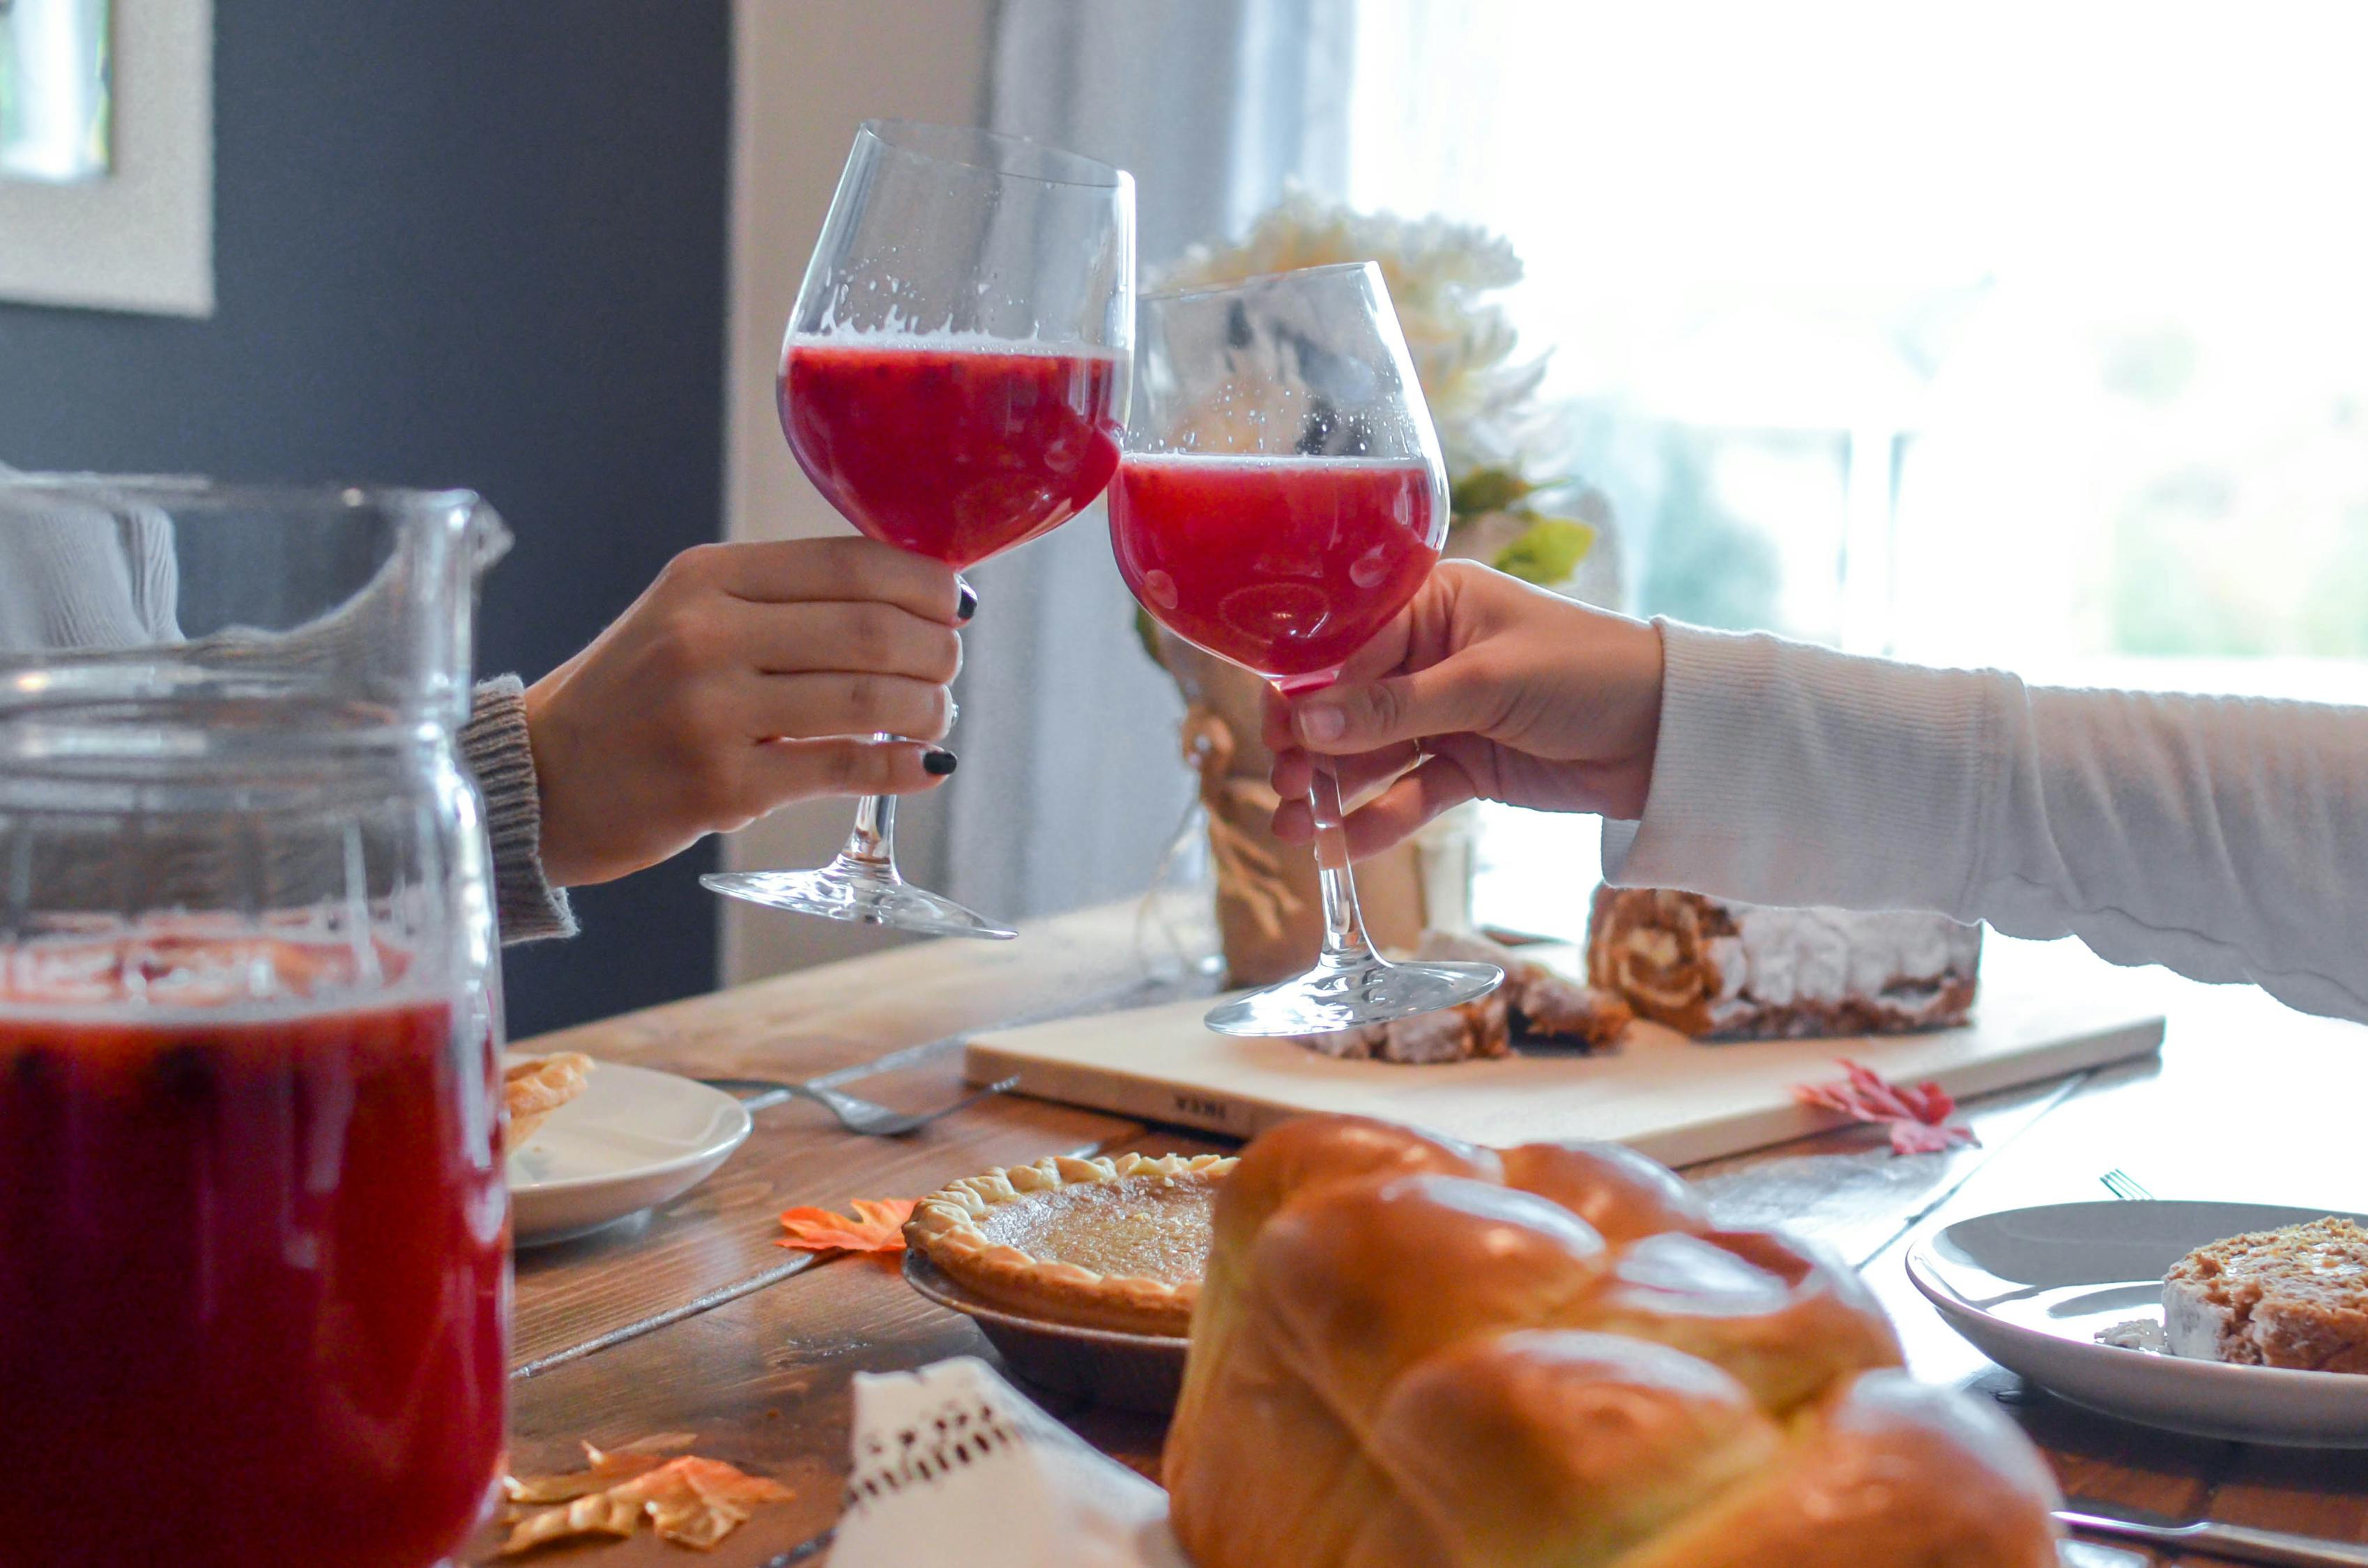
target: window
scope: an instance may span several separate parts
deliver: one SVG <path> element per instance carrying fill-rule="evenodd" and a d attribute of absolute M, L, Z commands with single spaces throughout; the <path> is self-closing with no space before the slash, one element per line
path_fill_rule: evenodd
<path fill-rule="evenodd" d="M 1631 608 L 1938 663 L 2003 665 L 2034 679 L 2368 699 L 2368 220 L 2361 217 L 2357 62 L 2368 53 L 2368 9 L 2340 1 L 2186 10 L 2152 5 L 1622 5 L 1610 0 L 1360 0 L 1348 197 L 1355 205 L 1480 221 L 1511 237 L 1530 272 L 1513 304 L 1530 347 L 1553 350 L 1548 392 L 1566 400 L 1569 467 L 1609 497 L 1627 553 Z"/>
<path fill-rule="evenodd" d="M 65 182 L 105 176 L 110 163 L 107 0 L 0 0 L 0 177 Z"/>

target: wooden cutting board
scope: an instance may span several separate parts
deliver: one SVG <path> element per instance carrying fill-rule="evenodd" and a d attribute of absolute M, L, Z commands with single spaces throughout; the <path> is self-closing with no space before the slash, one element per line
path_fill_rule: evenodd
<path fill-rule="evenodd" d="M 1933 1080 L 1963 1098 L 2158 1051 L 2164 1032 L 2150 974 L 2108 965 L 2074 942 L 2030 943 L 1990 935 L 1986 942 L 1975 1016 L 1967 1027 L 1925 1034 L 1702 1044 L 1655 1025 L 1638 1023 L 1616 1051 L 1594 1057 L 1547 1048 L 1495 1060 L 1423 1066 L 1333 1059 L 1282 1040 L 1232 1039 L 1205 1029 L 1206 999 L 980 1035 L 966 1049 L 965 1077 L 980 1085 L 1017 1074 L 1020 1094 L 1244 1137 L 1296 1114 L 1316 1111 L 1368 1114 L 1492 1145 L 1574 1138 L 1618 1141 L 1670 1165 L 1682 1165 L 1780 1142 L 1841 1123 L 1842 1117 L 1795 1104 L 1792 1086 L 1838 1077 L 1843 1056 L 1898 1081 Z"/>

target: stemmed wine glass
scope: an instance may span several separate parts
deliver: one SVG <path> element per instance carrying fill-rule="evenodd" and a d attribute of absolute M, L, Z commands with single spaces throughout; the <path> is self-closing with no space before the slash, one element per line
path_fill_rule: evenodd
<path fill-rule="evenodd" d="M 1108 510 L 1120 573 L 1148 613 L 1178 636 L 1295 694 L 1331 683 L 1347 660 L 1409 602 L 1438 559 L 1449 521 L 1443 460 L 1398 324 L 1377 267 L 1369 263 L 1313 268 L 1208 290 L 1156 295 L 1141 301 L 1137 404 Z M 1330 764 L 1319 759 L 1311 793 L 1326 930 L 1316 966 L 1303 976 L 1220 1005 L 1206 1018 L 1211 1028 L 1236 1036 L 1318 1034 L 1435 1010 L 1485 995 L 1504 978 L 1491 964 L 1384 961 L 1362 928 L 1343 829 L 1340 789 Z"/>
<path fill-rule="evenodd" d="M 1099 496 L 1116 468 L 1128 399 L 1133 285 L 1133 190 L 1129 174 L 1084 157 L 983 131 L 872 120 L 860 127 L 786 332 L 778 392 L 781 423 L 795 460 L 834 506 L 866 536 L 962 569 L 1050 530 Z M 710 890 L 801 913 L 931 934 L 1009 939 L 1015 933 L 953 902 L 903 881 L 894 861 L 892 798 L 862 801 L 853 832 L 833 862 L 816 870 L 716 873 L 700 879 Z"/>

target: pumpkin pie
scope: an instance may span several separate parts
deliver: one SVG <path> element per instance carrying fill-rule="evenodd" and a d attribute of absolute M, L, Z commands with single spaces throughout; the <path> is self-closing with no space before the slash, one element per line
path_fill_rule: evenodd
<path fill-rule="evenodd" d="M 907 1244 L 977 1297 L 1025 1315 L 1078 1326 L 1182 1338 L 1187 1335 L 1209 1254 L 1214 1188 L 1236 1161 L 1231 1156 L 1124 1155 L 1113 1159 L 1053 1157 L 961 1180 L 919 1201 L 905 1230 Z"/>

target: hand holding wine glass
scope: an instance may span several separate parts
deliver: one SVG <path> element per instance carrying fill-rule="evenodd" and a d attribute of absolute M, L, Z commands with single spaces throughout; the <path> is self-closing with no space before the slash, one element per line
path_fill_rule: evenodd
<path fill-rule="evenodd" d="M 945 565 L 864 539 L 841 537 L 702 545 L 676 557 L 640 597 L 583 650 L 526 690 L 525 710 L 541 805 L 540 858 L 552 886 L 578 886 L 609 881 L 668 858 L 708 832 L 732 831 L 790 802 L 828 794 L 907 794 L 941 785 L 955 759 L 933 743 L 947 731 L 951 707 L 948 686 L 960 669 L 961 584 Z M 906 738 L 888 744 L 855 738 L 882 730 Z"/>
<path fill-rule="evenodd" d="M 1126 405 L 1133 312 L 1133 220 L 1131 176 L 1100 163 L 983 131 L 871 120 L 860 129 L 789 324 L 778 389 L 782 428 L 798 464 L 843 517 L 870 538 L 961 570 L 1036 537 L 1073 517 L 1103 492 L 1116 467 Z M 855 828 L 837 858 L 818 870 L 742 872 L 702 877 L 709 889 L 786 910 L 930 934 L 1009 938 L 1014 932 L 941 896 L 905 883 L 894 866 L 893 800 L 873 795 L 861 801 Z"/>
<path fill-rule="evenodd" d="M 1360 859 L 1400 841 L 1442 812 L 1474 799 L 1633 820 L 1642 814 L 1655 763 L 1662 684 L 1661 637 L 1653 626 L 1565 598 L 1472 562 L 1444 562 L 1395 621 L 1355 654 L 1333 686 L 1295 699 L 1270 692 L 1264 715 L 1264 740 L 1276 756 L 1271 782 L 1282 798 L 1273 829 L 1283 843 L 1312 843 L 1315 826 L 1305 798 L 1319 756 L 1352 798 L 1386 784 L 1345 820 L 1350 853 Z"/>
<path fill-rule="evenodd" d="M 1378 268 L 1360 264 L 1311 269 L 1212 290 L 1154 297 L 1142 302 L 1139 404 L 1110 503 L 1113 547 L 1122 576 L 1148 613 L 1179 637 L 1263 676 L 1286 696 L 1321 689 L 1416 597 L 1437 562 L 1448 519 L 1444 463 Z M 1221 1005 L 1208 1016 L 1212 1029 L 1244 1036 L 1317 1034 L 1434 1010 L 1483 996 L 1503 979 L 1493 965 L 1383 961 L 1363 932 L 1343 829 L 1339 781 L 1320 761 L 1308 778 L 1326 930 L 1315 967 L 1304 976 Z"/>

